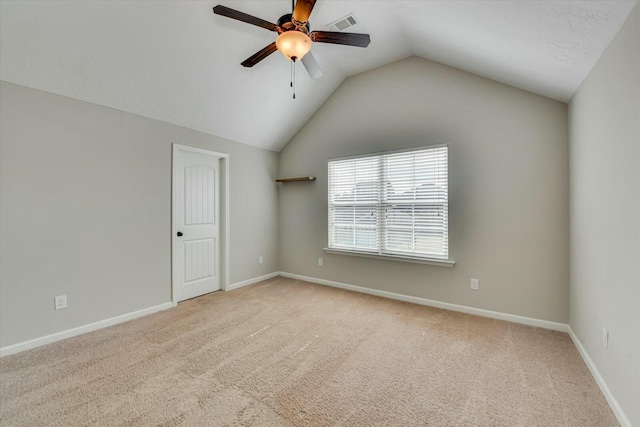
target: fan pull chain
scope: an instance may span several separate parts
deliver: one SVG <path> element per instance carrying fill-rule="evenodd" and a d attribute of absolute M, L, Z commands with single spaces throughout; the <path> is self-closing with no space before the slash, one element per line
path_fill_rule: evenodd
<path fill-rule="evenodd" d="M 295 58 L 292 58 L 291 63 L 291 68 L 290 85 L 291 89 L 292 87 L 293 95 L 293 99 L 295 99 L 295 62 L 296 62 Z"/>

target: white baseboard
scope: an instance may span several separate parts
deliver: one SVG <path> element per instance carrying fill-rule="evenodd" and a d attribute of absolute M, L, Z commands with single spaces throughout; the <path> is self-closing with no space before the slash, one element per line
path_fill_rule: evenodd
<path fill-rule="evenodd" d="M 284 272 L 276 272 L 228 285 L 225 290 L 229 291 L 278 276 L 286 277 L 371 295 L 438 308 L 460 312 L 553 330 L 567 332 L 572 340 L 610 406 L 614 414 L 622 427 L 632 427 L 629 420 L 610 390 L 586 350 L 569 325 L 560 323 L 487 310 L 395 293 L 306 276 Z M 175 306 L 171 301 L 159 305 L 118 316 L 85 325 L 16 344 L 0 348 L 0 358 L 55 342 L 111 326 L 167 309 Z"/>
<path fill-rule="evenodd" d="M 92 323 L 56 333 L 0 348 L 0 357 L 18 353 L 24 351 L 69 338 L 121 323 L 150 314 L 170 308 L 175 307 L 178 303 L 169 302 L 162 304 L 122 315 Z M 247 280 L 229 285 L 226 289 L 227 291 L 235 289 L 255 283 L 278 276 L 280 272 L 275 272 L 269 274 Z"/>
<path fill-rule="evenodd" d="M 608 387 L 593 361 L 582 344 L 569 325 L 568 330 L 569 335 L 595 380 L 617 419 L 622 427 L 632 427 L 631 423 Z"/>
<path fill-rule="evenodd" d="M 45 336 L 0 348 L 0 357 L 2 357 L 31 349 L 72 337 L 108 327 L 173 307 L 172 301 L 162 304 L 133 312 L 103 320 L 63 331 Z"/>
<path fill-rule="evenodd" d="M 411 303 L 475 315 L 516 323 L 564 332 L 568 332 L 569 329 L 567 324 L 526 317 L 522 316 L 471 307 L 411 296 L 353 285 L 322 279 L 305 276 L 284 272 L 280 272 L 281 276 L 305 281 L 334 287 L 347 290 L 373 295 Z"/>
<path fill-rule="evenodd" d="M 281 272 L 270 273 L 262 276 L 257 277 L 243 281 L 234 283 L 227 286 L 225 290 L 229 291 L 252 284 L 265 280 L 275 277 L 279 276 Z"/>
<path fill-rule="evenodd" d="M 567 332 L 575 345 L 616 417 L 622 427 L 632 427 L 631 423 L 615 398 L 584 347 L 569 325 L 561 323 L 481 309 L 399 294 L 317 278 L 284 272 L 280 272 L 281 276 L 338 288 L 422 305 L 450 310 L 486 317 L 558 331 Z"/>

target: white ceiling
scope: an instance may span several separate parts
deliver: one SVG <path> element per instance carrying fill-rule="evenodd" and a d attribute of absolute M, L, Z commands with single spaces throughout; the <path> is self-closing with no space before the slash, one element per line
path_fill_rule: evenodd
<path fill-rule="evenodd" d="M 353 11 L 360 23 L 346 31 L 370 33 L 372 42 L 367 49 L 316 43 L 311 50 L 325 73 L 321 79 L 311 80 L 300 64 L 297 70 L 297 100 L 291 98 L 289 63 L 277 52 L 249 70 L 239 63 L 274 40 L 275 33 L 212 14 L 212 7 L 219 3 L 273 22 L 292 7 L 290 0 L 132 1 L 23 1 L 0 2 L 0 79 L 7 81 L 127 111 L 270 150 L 280 151 L 346 77 L 413 55 L 436 61 L 561 101 L 568 101 L 623 23 L 636 1 L 370 1 L 318 0 L 311 18 L 312 29 L 323 30 L 325 25 Z"/>

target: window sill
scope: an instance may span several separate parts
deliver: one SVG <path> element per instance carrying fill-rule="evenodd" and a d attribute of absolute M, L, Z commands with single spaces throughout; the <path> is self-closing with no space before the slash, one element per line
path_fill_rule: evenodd
<path fill-rule="evenodd" d="M 396 255 L 382 255 L 373 253 L 331 248 L 324 248 L 325 252 L 330 254 L 347 255 L 354 256 L 377 259 L 398 261 L 431 265 L 452 268 L 455 264 L 455 260 L 445 260 L 421 258 L 415 257 Z"/>

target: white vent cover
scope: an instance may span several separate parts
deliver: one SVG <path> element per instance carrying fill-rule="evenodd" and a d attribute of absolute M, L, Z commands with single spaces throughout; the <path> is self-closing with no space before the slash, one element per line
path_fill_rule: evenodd
<path fill-rule="evenodd" d="M 326 25 L 326 29 L 327 28 L 333 31 L 343 31 L 348 28 L 357 24 L 358 22 L 353 13 L 351 13 L 331 23 Z"/>

